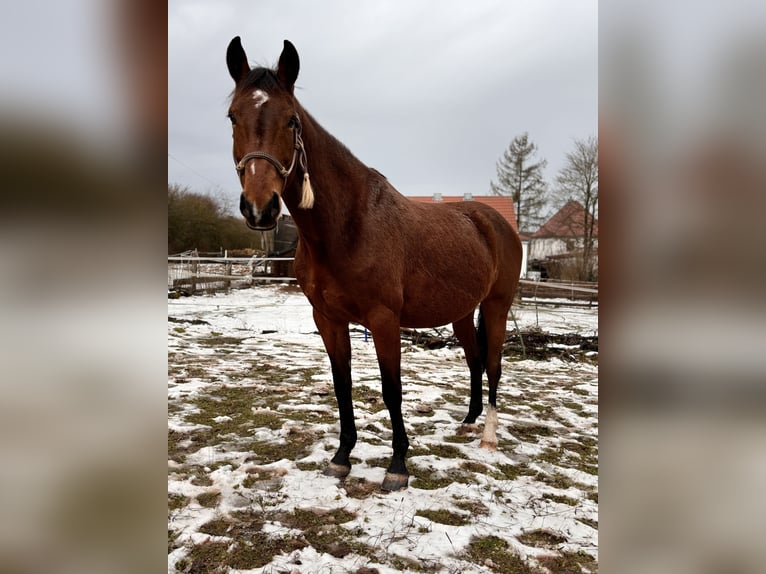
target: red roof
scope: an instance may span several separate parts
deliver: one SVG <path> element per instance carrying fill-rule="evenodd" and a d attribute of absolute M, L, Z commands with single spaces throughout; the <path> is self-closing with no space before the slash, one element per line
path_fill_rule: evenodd
<path fill-rule="evenodd" d="M 510 223 L 514 230 L 518 231 L 513 202 L 511 198 L 507 196 L 472 196 L 471 200 L 479 202 L 488 205 L 496 210 Z M 440 201 L 435 201 L 433 196 L 407 196 L 410 200 L 423 203 L 456 202 L 465 201 L 464 196 L 441 196 Z"/>
<path fill-rule="evenodd" d="M 534 238 L 550 238 L 554 237 L 563 238 L 572 238 L 585 236 L 584 231 L 585 209 L 578 201 L 570 200 L 531 236 Z M 593 236 L 598 238 L 598 220 L 594 220 Z"/>

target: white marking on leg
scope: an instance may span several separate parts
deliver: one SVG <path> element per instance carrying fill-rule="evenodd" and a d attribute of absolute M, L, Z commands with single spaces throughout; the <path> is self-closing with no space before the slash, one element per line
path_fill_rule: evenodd
<path fill-rule="evenodd" d="M 485 419 L 485 423 L 483 435 L 480 443 L 480 447 L 490 450 L 497 450 L 497 438 L 496 433 L 498 426 L 497 410 L 492 405 L 488 405 L 487 413 Z"/>
<path fill-rule="evenodd" d="M 267 93 L 259 89 L 254 91 L 252 96 L 255 102 L 255 107 L 258 108 L 262 105 L 268 101 L 269 97 Z"/>

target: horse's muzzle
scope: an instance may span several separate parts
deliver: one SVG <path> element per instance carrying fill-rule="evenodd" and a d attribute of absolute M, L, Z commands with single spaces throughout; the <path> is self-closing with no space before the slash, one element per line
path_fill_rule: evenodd
<path fill-rule="evenodd" d="M 275 192 L 262 210 L 256 209 L 250 201 L 246 198 L 244 193 L 241 194 L 240 201 L 240 211 L 245 219 L 246 224 L 250 229 L 261 231 L 273 229 L 275 227 L 281 212 L 280 196 Z"/>

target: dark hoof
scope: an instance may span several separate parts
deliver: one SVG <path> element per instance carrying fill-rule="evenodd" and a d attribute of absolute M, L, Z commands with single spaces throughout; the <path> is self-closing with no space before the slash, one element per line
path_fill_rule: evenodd
<path fill-rule="evenodd" d="M 330 462 L 327 467 L 323 472 L 324 476 L 329 476 L 337 478 L 345 478 L 350 472 L 350 466 L 345 466 Z"/>
<path fill-rule="evenodd" d="M 408 486 L 409 475 L 392 473 L 387 472 L 381 485 L 381 490 L 388 492 L 400 490 Z"/>

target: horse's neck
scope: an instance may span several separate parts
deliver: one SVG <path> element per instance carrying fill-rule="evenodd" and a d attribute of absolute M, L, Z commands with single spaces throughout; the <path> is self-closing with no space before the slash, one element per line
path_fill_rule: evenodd
<path fill-rule="evenodd" d="M 358 218 L 361 207 L 367 198 L 367 180 L 369 169 L 355 157 L 335 138 L 304 112 L 302 119 L 303 127 L 302 136 L 306 152 L 307 169 L 315 197 L 314 206 L 309 209 L 298 208 L 303 182 L 302 177 L 294 180 L 286 191 L 284 198 L 304 241 L 325 245 L 330 249 L 334 243 L 346 240 L 343 236 L 344 230 L 348 229 L 352 218 Z"/>

